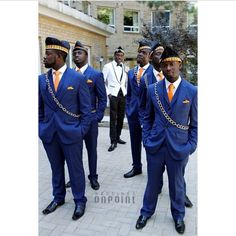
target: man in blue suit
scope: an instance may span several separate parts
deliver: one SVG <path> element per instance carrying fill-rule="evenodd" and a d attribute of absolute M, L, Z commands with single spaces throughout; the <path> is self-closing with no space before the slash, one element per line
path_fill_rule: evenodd
<path fill-rule="evenodd" d="M 75 208 L 72 219 L 76 220 L 83 216 L 87 199 L 85 196 L 85 181 L 84 170 L 82 160 L 82 152 L 83 138 L 88 131 L 91 119 L 91 102 L 89 90 L 82 75 L 71 69 L 66 66 L 65 62 L 70 46 L 68 42 L 59 40 L 48 36 L 45 41 L 46 45 L 46 50 L 44 60 L 45 68 L 51 68 L 48 72 L 39 76 L 39 136 L 42 141 L 50 163 L 52 171 L 53 201 L 43 210 L 43 214 L 47 214 L 51 213 L 57 209 L 57 207 L 64 204 L 66 192 L 65 185 L 64 165 L 66 160 L 71 183 L 71 186 L 75 204 Z"/>
<path fill-rule="evenodd" d="M 154 214 L 158 198 L 158 193 L 161 187 L 161 179 L 166 165 L 169 184 L 169 189 L 171 205 L 171 211 L 175 224 L 175 228 L 178 233 L 183 234 L 185 230 L 184 215 L 185 217 L 185 208 L 184 204 L 185 198 L 185 186 L 184 177 L 185 167 L 188 161 L 189 155 L 193 153 L 197 146 L 197 88 L 185 80 L 180 75 L 180 70 L 182 66 L 182 62 L 178 54 L 169 47 L 166 47 L 161 57 L 161 66 L 165 79 L 148 87 L 147 96 L 147 106 L 143 124 L 143 142 L 147 155 L 148 180 L 143 200 L 143 206 L 136 224 L 136 228 L 140 229 L 144 227 L 148 219 Z"/>
<path fill-rule="evenodd" d="M 143 119 L 145 114 L 146 104 L 146 95 L 147 87 L 151 84 L 161 81 L 164 77 L 160 67 L 160 59 L 162 54 L 164 50 L 164 48 L 161 44 L 157 42 L 153 42 L 153 44 L 151 48 L 150 57 L 150 61 L 153 67 L 152 72 L 150 76 L 147 76 L 147 74 L 141 77 L 140 82 L 140 88 L 139 105 L 139 109 L 141 125 L 143 124 Z"/>
<path fill-rule="evenodd" d="M 91 112 L 92 119 L 89 130 L 84 137 L 85 143 L 87 149 L 89 166 L 89 173 L 88 177 L 90 181 L 91 186 L 94 190 L 98 190 L 100 186 L 97 180 L 98 179 L 97 170 L 97 149 L 98 127 L 98 123 L 102 120 L 106 106 L 107 100 L 106 90 L 104 81 L 103 74 L 94 69 L 88 65 L 88 51 L 81 42 L 77 41 L 75 44 L 73 51 L 73 60 L 76 65 L 75 70 L 81 73 L 85 76 L 85 80 L 88 86 L 90 92 L 91 98 L 91 103 L 92 107 Z M 70 182 L 66 183 L 66 187 L 70 187 Z"/>
<path fill-rule="evenodd" d="M 133 167 L 130 171 L 124 174 L 124 178 L 129 178 L 133 177 L 142 173 L 141 153 L 142 145 L 142 131 L 139 113 L 139 107 L 140 85 L 140 80 L 143 75 L 148 77 L 152 76 L 153 71 L 153 67 L 149 63 L 149 56 L 151 49 L 151 42 L 142 39 L 139 43 L 137 58 L 137 66 L 136 66 L 128 72 L 128 80 L 126 102 L 126 114 L 128 121 L 130 133 L 131 147 L 132 158 L 133 164 L 132 162 Z"/>
<path fill-rule="evenodd" d="M 140 94 L 139 99 L 140 97 L 139 108 L 141 126 L 143 126 L 143 119 L 145 115 L 146 108 L 146 104 L 147 88 L 150 85 L 157 82 L 161 81 L 164 77 L 162 70 L 161 71 L 160 60 L 161 56 L 164 50 L 164 47 L 160 44 L 158 42 L 154 42 L 152 48 L 151 47 L 150 60 L 153 67 L 153 71 L 152 76 L 149 76 L 145 75 L 141 77 L 140 86 Z M 193 206 L 192 202 L 190 201 L 187 195 L 185 197 L 185 206 L 189 208 Z M 161 180 L 161 185 L 163 185 L 163 180 Z"/>

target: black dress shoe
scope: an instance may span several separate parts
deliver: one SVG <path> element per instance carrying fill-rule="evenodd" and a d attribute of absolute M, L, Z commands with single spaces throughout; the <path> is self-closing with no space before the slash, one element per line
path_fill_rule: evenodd
<path fill-rule="evenodd" d="M 97 180 L 96 179 L 92 179 L 91 181 L 90 179 L 90 184 L 92 188 L 92 189 L 97 190 L 101 187 L 100 186 Z"/>
<path fill-rule="evenodd" d="M 117 146 L 117 144 L 116 143 L 112 143 L 108 150 L 110 152 L 114 150 Z"/>
<path fill-rule="evenodd" d="M 66 188 L 70 188 L 71 186 L 71 185 L 70 181 L 68 181 L 65 186 Z"/>
<path fill-rule="evenodd" d="M 124 178 L 130 178 L 140 174 L 142 174 L 142 170 L 135 170 L 133 167 L 133 169 L 125 174 L 124 173 Z"/>
<path fill-rule="evenodd" d="M 117 141 L 117 143 L 122 144 L 126 144 L 126 142 L 119 138 Z"/>
<path fill-rule="evenodd" d="M 77 220 L 83 216 L 85 211 L 85 205 L 76 205 L 75 208 L 72 218 L 73 220 Z"/>
<path fill-rule="evenodd" d="M 145 228 L 145 226 L 147 222 L 147 220 L 151 217 L 148 217 L 140 215 L 136 223 L 136 229 L 142 229 L 144 226 Z"/>
<path fill-rule="evenodd" d="M 64 204 L 64 201 L 59 203 L 58 203 L 54 201 L 53 201 L 41 212 L 46 215 L 51 213 L 56 210 L 58 206 L 60 206 Z"/>
<path fill-rule="evenodd" d="M 175 227 L 176 231 L 180 234 L 183 234 L 185 230 L 185 224 L 183 220 L 178 220 L 176 221 L 175 222 Z"/>
<path fill-rule="evenodd" d="M 185 207 L 190 208 L 194 205 L 192 203 L 186 194 L 185 197 Z"/>

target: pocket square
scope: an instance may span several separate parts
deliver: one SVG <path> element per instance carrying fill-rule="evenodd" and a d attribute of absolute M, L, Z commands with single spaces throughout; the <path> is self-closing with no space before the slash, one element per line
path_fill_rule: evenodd
<path fill-rule="evenodd" d="M 88 78 L 87 83 L 93 83 L 93 81 L 89 79 Z"/>
<path fill-rule="evenodd" d="M 186 100 L 183 101 L 184 104 L 186 104 L 190 102 L 190 101 L 186 99 Z"/>
<path fill-rule="evenodd" d="M 75 89 L 71 86 L 67 87 L 67 90 L 71 90 Z"/>

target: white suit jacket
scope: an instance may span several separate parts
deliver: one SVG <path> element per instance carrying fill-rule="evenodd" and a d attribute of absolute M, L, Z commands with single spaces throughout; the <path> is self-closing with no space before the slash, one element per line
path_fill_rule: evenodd
<path fill-rule="evenodd" d="M 119 67 L 118 69 L 117 63 L 113 60 L 113 61 L 108 63 L 104 65 L 103 69 L 102 73 L 103 72 L 106 88 L 107 95 L 112 94 L 110 95 L 118 97 L 117 96 L 119 91 L 121 88 L 124 95 L 125 96 L 127 92 L 127 80 L 128 78 L 127 73 L 129 69 L 129 67 L 125 66 L 122 62 L 122 69 L 121 71 Z M 123 70 L 123 75 L 122 73 Z M 121 77 L 122 74 L 122 79 Z"/>

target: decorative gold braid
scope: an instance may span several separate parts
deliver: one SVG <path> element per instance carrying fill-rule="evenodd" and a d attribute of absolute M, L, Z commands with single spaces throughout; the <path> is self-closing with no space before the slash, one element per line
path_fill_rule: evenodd
<path fill-rule="evenodd" d="M 167 114 L 160 100 L 159 96 L 157 92 L 157 81 L 154 86 L 156 87 L 154 87 L 155 89 L 155 93 L 157 101 L 157 102 L 162 113 L 169 123 L 170 123 L 174 126 L 175 126 L 180 129 L 183 130 L 188 130 L 189 128 L 189 126 L 185 126 L 177 123 Z"/>
<path fill-rule="evenodd" d="M 67 53 L 70 51 L 66 48 L 58 45 L 48 45 L 47 44 L 46 49 L 54 49 L 63 51 Z"/>
<path fill-rule="evenodd" d="M 169 58 L 162 59 L 161 62 L 173 62 L 174 61 L 181 62 L 181 59 L 178 57 L 167 57 Z"/>
<path fill-rule="evenodd" d="M 55 96 L 55 95 L 50 85 L 50 83 L 48 77 L 48 73 L 45 73 L 46 81 L 48 88 L 48 90 L 57 106 L 64 112 L 70 116 L 77 118 L 81 117 L 80 116 L 80 114 L 75 114 L 67 110 L 58 100 Z"/>

